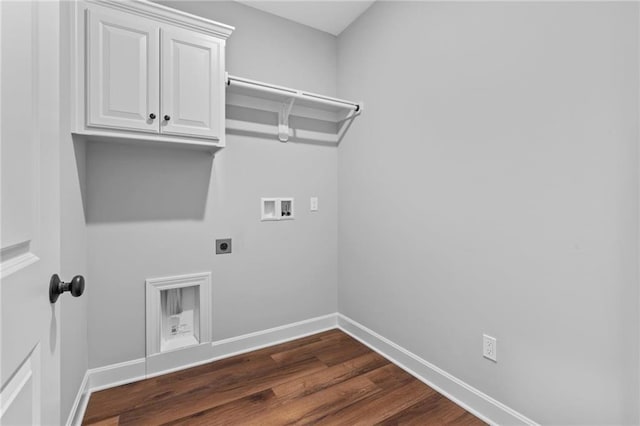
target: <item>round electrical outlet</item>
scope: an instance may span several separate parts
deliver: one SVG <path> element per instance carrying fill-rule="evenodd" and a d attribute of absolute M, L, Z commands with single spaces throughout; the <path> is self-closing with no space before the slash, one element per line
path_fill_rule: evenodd
<path fill-rule="evenodd" d="M 220 240 L 216 240 L 216 254 L 226 254 L 231 253 L 232 250 L 231 239 L 218 239 Z"/>

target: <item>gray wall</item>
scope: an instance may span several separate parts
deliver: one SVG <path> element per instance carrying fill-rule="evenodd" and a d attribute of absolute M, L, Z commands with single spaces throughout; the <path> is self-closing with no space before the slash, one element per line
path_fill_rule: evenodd
<path fill-rule="evenodd" d="M 638 149 L 638 5 L 630 3 L 458 3 L 378 2 L 338 39 L 233 2 L 173 2 L 165 4 L 238 27 L 228 43 L 227 70 L 233 74 L 363 101 L 367 107 L 338 149 L 321 145 L 277 142 L 276 138 L 228 135 L 228 146 L 213 159 L 195 151 L 104 143 L 87 144 L 85 208 L 88 225 L 89 365 L 93 367 L 144 357 L 144 278 L 211 270 L 213 274 L 213 338 L 217 340 L 321 315 L 338 310 L 538 422 L 560 424 L 638 423 Z M 259 222 L 260 196 L 296 196 L 297 220 L 281 223 Z M 481 358 L 481 333 L 498 337 L 498 364 Z M 234 254 L 214 256 L 214 239 L 232 236 Z M 308 212 L 308 197 L 320 197 L 320 212 Z M 65 178 L 75 186 L 73 173 Z"/>
<path fill-rule="evenodd" d="M 378 2 L 338 38 L 338 95 L 365 101 L 365 112 L 339 147 L 339 311 L 358 321 L 504 403 L 543 424 L 603 424 L 638 423 L 638 88 L 638 5 L 631 3 L 510 3 Z M 498 364 L 481 357 L 482 333 L 498 338 Z"/>
<path fill-rule="evenodd" d="M 146 278 L 206 271 L 212 271 L 213 339 L 217 340 L 335 312 L 337 308 L 337 152 L 335 147 L 297 143 L 280 144 L 275 135 L 260 137 L 227 135 L 227 147 L 213 157 L 196 151 L 103 143 L 87 144 L 86 206 L 91 284 L 89 304 L 89 365 L 93 368 L 145 356 L 145 315 L 144 282 Z M 332 95 L 336 90 L 336 38 L 233 2 L 168 2 L 164 4 L 235 26 L 237 30 L 228 41 L 227 70 L 233 74 Z M 260 222 L 259 197 L 292 196 L 296 199 L 296 220 L 281 222 Z M 215 256 L 214 240 L 233 237 L 233 254 Z M 310 196 L 319 196 L 320 212 L 309 213 Z"/>
<path fill-rule="evenodd" d="M 85 295 L 77 299 L 66 294 L 59 298 L 60 310 L 60 368 L 61 424 L 65 424 L 88 366 L 87 311 L 91 288 L 94 284 L 87 273 L 87 239 L 81 187 L 84 182 L 83 172 L 85 160 L 84 145 L 73 141 L 70 131 L 70 84 L 69 79 L 71 26 L 68 20 L 67 8 L 71 6 L 72 2 L 61 2 L 60 37 L 61 67 L 60 150 L 61 219 L 60 228 L 60 242 L 61 268 L 58 272 L 63 280 L 70 280 L 74 275 L 81 274 L 87 279 Z"/>

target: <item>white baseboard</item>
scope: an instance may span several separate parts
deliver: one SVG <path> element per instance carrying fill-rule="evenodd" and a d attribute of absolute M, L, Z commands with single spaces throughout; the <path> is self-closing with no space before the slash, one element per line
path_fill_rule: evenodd
<path fill-rule="evenodd" d="M 180 370 L 211 361 L 211 343 L 203 343 L 201 344 L 180 349 L 151 355 L 146 358 L 146 378 L 149 378 Z"/>
<path fill-rule="evenodd" d="M 91 394 L 97 391 L 141 380 L 145 378 L 145 358 L 139 358 L 134 360 L 87 370 L 79 389 L 66 423 L 67 426 L 80 426 L 82 422 Z"/>
<path fill-rule="evenodd" d="M 177 351 L 165 359 L 154 359 L 147 373 L 147 359 L 142 358 L 88 370 L 79 391 L 71 411 L 67 425 L 74 426 L 81 424 L 91 393 L 101 390 L 188 368 L 285 342 L 337 328 L 337 313 L 323 316 L 222 340 L 216 341 L 207 346 L 210 355 L 202 361 L 201 354 L 203 345 L 198 346 L 199 355 L 195 358 L 200 360 L 193 362 L 192 355 L 185 351 Z M 183 365 L 176 366 L 181 360 Z"/>
<path fill-rule="evenodd" d="M 490 424 L 499 425 L 537 425 L 537 423 L 436 366 L 344 315 L 338 313 L 338 328 L 383 356 L 435 390 L 484 421 Z"/>
<path fill-rule="evenodd" d="M 372 349 L 454 402 L 488 423 L 502 425 L 537 425 L 537 423 L 450 374 L 355 321 L 341 314 L 336 313 L 222 340 L 212 342 L 210 346 L 210 356 L 205 360 L 194 362 L 184 358 L 184 364 L 175 368 L 176 360 L 166 365 L 167 369 L 163 370 L 158 366 L 147 372 L 146 359 L 142 358 L 125 362 L 88 370 L 83 381 L 71 411 L 67 425 L 71 426 L 80 425 L 91 393 L 97 391 L 180 370 L 289 341 L 328 330 L 338 328 Z"/>
<path fill-rule="evenodd" d="M 213 353 L 212 361 L 259 349 L 292 340 L 314 334 L 324 331 L 337 328 L 337 312 L 323 316 L 310 319 L 265 330 L 217 341 L 212 343 Z"/>
<path fill-rule="evenodd" d="M 88 387 L 89 379 L 89 372 L 88 369 L 85 373 L 72 407 L 67 419 L 66 426 L 80 425 L 85 412 L 88 401 L 89 393 L 89 385 Z"/>
<path fill-rule="evenodd" d="M 89 378 L 89 386 L 90 392 L 94 392 L 105 389 L 126 384 L 145 379 L 146 377 L 146 362 L 145 357 L 133 360 L 92 369 L 88 370 Z"/>

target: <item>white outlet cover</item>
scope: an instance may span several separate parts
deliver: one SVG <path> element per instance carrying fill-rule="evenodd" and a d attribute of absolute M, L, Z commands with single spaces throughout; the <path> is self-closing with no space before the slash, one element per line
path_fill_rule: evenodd
<path fill-rule="evenodd" d="M 493 337 L 483 334 L 483 356 L 486 358 L 495 362 L 497 362 L 497 339 Z"/>
<path fill-rule="evenodd" d="M 311 197 L 310 200 L 310 211 L 318 211 L 318 197 Z"/>

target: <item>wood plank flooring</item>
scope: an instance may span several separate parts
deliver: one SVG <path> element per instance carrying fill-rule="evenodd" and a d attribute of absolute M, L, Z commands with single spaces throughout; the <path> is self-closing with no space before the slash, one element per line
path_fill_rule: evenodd
<path fill-rule="evenodd" d="M 331 330 L 319 334 L 165 375 L 97 392 L 92 394 L 82 424 L 97 426 L 134 425 L 272 425 L 299 424 L 340 425 L 480 425 L 484 423 L 387 360 L 339 330 Z"/>

